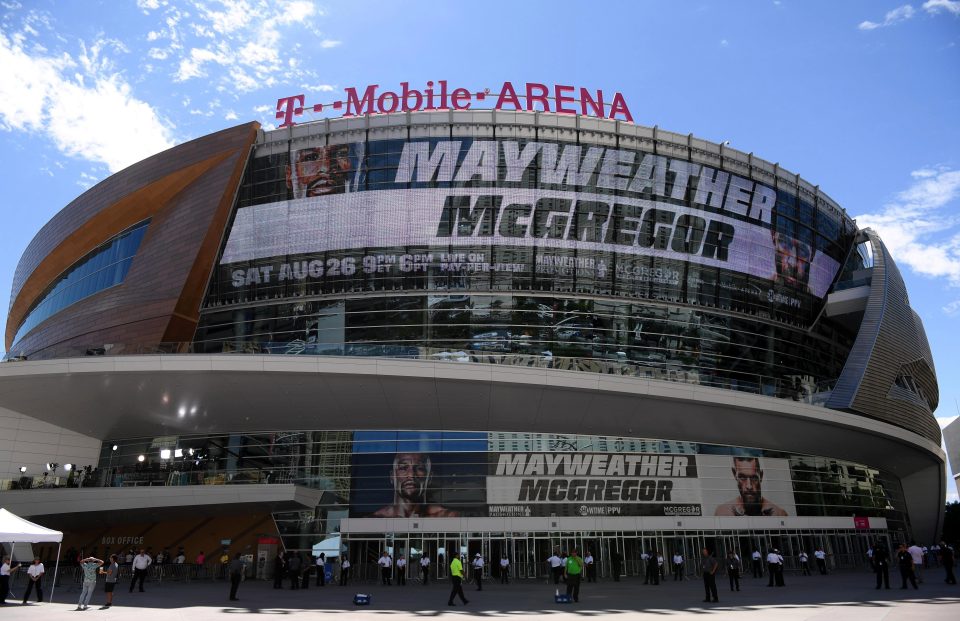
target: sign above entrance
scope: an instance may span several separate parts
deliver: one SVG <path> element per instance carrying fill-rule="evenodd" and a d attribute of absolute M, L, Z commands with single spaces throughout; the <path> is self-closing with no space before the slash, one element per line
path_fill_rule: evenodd
<path fill-rule="evenodd" d="M 304 93 L 281 98 L 277 101 L 276 118 L 281 121 L 280 128 L 296 125 L 295 119 L 310 111 L 317 113 L 332 110 L 346 117 L 401 112 L 467 110 L 478 104 L 493 102 L 492 108 L 496 110 L 521 111 L 539 111 L 633 121 L 632 115 L 622 94 L 616 91 L 611 96 L 600 90 L 557 84 L 551 86 L 528 82 L 517 86 L 506 80 L 497 91 L 487 88 L 479 90 L 450 86 L 446 79 L 435 82 L 427 81 L 423 89 L 411 88 L 409 82 L 401 82 L 399 91 L 381 90 L 378 84 L 367 85 L 362 91 L 354 87 L 344 88 L 345 98 L 328 103 L 307 104 Z"/>

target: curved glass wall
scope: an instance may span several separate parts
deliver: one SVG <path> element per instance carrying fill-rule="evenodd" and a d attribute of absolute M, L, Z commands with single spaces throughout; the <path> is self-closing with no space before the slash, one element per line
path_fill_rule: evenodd
<path fill-rule="evenodd" d="M 150 220 L 145 220 L 120 233 L 83 257 L 61 275 L 38 300 L 22 322 L 14 338 L 14 345 L 10 350 L 16 349 L 16 343 L 27 333 L 46 319 L 73 304 L 98 292 L 123 282 L 148 226 Z"/>

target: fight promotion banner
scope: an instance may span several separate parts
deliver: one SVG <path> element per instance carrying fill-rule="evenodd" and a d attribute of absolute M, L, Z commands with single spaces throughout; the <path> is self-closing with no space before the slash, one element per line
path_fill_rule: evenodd
<path fill-rule="evenodd" d="M 702 493 L 703 514 L 707 516 L 736 517 L 744 516 L 765 517 L 797 516 L 789 459 L 748 456 L 714 455 L 698 455 Z"/>
<path fill-rule="evenodd" d="M 744 287 L 723 281 L 722 273 L 746 275 L 770 285 L 727 292 L 733 297 L 749 297 L 800 309 L 806 296 L 824 297 L 839 268 L 838 262 L 818 249 L 809 228 L 790 235 L 777 229 L 776 191 L 762 184 L 715 168 L 663 156 L 609 147 L 509 140 L 463 140 L 394 141 L 304 147 L 254 160 L 258 182 L 251 186 L 249 205 L 238 210 L 221 259 L 220 278 L 233 289 L 381 275 L 509 272 L 518 278 L 581 276 L 597 280 L 599 288 L 629 291 L 641 284 L 654 283 L 677 288 Z M 721 269 L 720 281 L 706 271 L 688 276 L 680 271 L 685 264 Z"/>
<path fill-rule="evenodd" d="M 490 517 L 568 516 L 701 516 L 697 455 L 578 453 L 499 453 L 491 456 L 490 472 L 487 478 L 487 498 Z"/>

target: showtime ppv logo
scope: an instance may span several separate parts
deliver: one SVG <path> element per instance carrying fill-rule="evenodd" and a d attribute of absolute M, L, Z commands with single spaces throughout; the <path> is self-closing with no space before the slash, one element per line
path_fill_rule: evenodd
<path fill-rule="evenodd" d="M 400 82 L 400 92 L 383 90 L 376 84 L 368 85 L 361 93 L 354 87 L 345 88 L 346 98 L 331 103 L 307 105 L 303 94 L 278 99 L 276 118 L 282 121 L 280 128 L 295 125 L 294 119 L 311 110 L 317 113 L 330 109 L 341 112 L 344 117 L 400 112 L 443 110 L 468 110 L 475 104 L 496 98 L 492 109 L 516 111 L 541 111 L 622 120 L 633 122 L 633 118 L 622 94 L 616 91 L 608 101 L 602 90 L 592 91 L 586 88 L 563 85 L 548 86 L 540 83 L 527 83 L 518 91 L 512 82 L 505 81 L 497 93 L 488 88 L 481 91 L 472 91 L 466 88 L 450 88 L 447 80 L 439 80 L 436 84 L 429 80 L 423 90 L 411 89 L 408 82 Z"/>

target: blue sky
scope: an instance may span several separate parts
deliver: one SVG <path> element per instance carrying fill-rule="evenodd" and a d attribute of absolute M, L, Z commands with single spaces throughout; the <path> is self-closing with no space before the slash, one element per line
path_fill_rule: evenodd
<path fill-rule="evenodd" d="M 272 128 L 277 98 L 305 93 L 309 102 L 337 100 L 346 86 L 416 84 L 443 79 L 478 88 L 498 86 L 505 80 L 568 84 L 623 92 L 636 122 L 717 141 L 775 162 L 818 185 L 863 225 L 877 228 L 904 272 L 913 306 L 922 316 L 933 348 L 941 386 L 939 415 L 945 422 L 960 412 L 960 191 L 960 0 L 920 0 L 915 2 L 787 0 L 703 2 L 440 2 L 315 2 L 308 0 L 127 0 L 62 2 L 0 0 L 0 141 L 5 194 L 0 205 L 0 292 L 8 293 L 14 268 L 29 240 L 52 215 L 97 181 L 159 150 L 252 119 Z M 0 304 L 0 325 L 6 325 L 6 304 Z"/>

